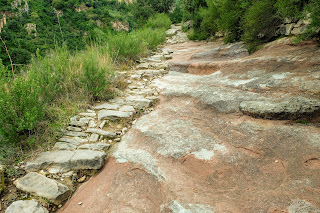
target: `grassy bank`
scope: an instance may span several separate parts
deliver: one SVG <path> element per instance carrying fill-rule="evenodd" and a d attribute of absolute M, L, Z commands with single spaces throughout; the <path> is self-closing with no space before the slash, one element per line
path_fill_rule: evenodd
<path fill-rule="evenodd" d="M 0 115 L 0 133 L 1 137 L 0 146 L 0 160 L 8 164 L 21 161 L 41 149 L 47 149 L 61 134 L 61 128 L 66 126 L 70 116 L 79 111 L 83 111 L 94 101 L 104 101 L 116 96 L 121 85 L 114 72 L 119 64 L 132 64 L 135 59 L 145 56 L 155 49 L 161 43 L 165 41 L 165 30 L 169 28 L 171 23 L 170 19 L 165 14 L 158 14 L 148 20 L 147 24 L 141 29 L 126 33 L 99 32 L 99 38 L 84 50 L 72 53 L 65 47 L 60 47 L 43 57 L 39 54 L 33 58 L 27 69 L 17 75 L 0 64 L 0 107 L 3 111 Z"/>

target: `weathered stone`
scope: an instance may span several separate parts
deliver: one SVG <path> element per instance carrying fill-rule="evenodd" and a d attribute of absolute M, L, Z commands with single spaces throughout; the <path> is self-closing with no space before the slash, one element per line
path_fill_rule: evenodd
<path fill-rule="evenodd" d="M 78 142 L 80 143 L 84 143 L 88 142 L 88 139 L 85 138 L 75 137 L 73 139 Z"/>
<path fill-rule="evenodd" d="M 100 130 L 101 128 L 102 130 L 105 125 L 107 121 L 105 120 L 103 120 L 99 126 Z"/>
<path fill-rule="evenodd" d="M 130 112 L 134 113 L 135 111 L 134 107 L 132 106 L 123 106 L 118 110 L 125 112 Z"/>
<path fill-rule="evenodd" d="M 98 117 L 99 120 L 106 119 L 115 120 L 124 118 L 128 118 L 132 115 L 128 112 L 124 112 L 111 110 L 101 110 L 100 112 L 99 110 Z"/>
<path fill-rule="evenodd" d="M 134 79 L 139 80 L 141 77 L 141 75 L 131 75 L 131 78 Z"/>
<path fill-rule="evenodd" d="M 83 127 L 87 126 L 87 123 L 74 120 L 70 122 L 70 125 L 73 126 Z"/>
<path fill-rule="evenodd" d="M 176 32 L 179 30 L 175 29 L 170 29 L 166 31 L 166 36 L 170 37 L 178 33 Z"/>
<path fill-rule="evenodd" d="M 97 142 L 99 139 L 99 135 L 97 134 L 92 134 L 88 139 L 89 142 Z"/>
<path fill-rule="evenodd" d="M 104 136 L 110 138 L 114 138 L 116 135 L 117 134 L 112 132 L 106 131 L 105 131 L 101 129 L 89 128 L 91 129 L 87 129 L 86 132 L 91 133 L 92 133 Z"/>
<path fill-rule="evenodd" d="M 16 187 L 21 190 L 30 193 L 37 195 L 37 196 L 45 198 L 57 205 L 66 200 L 71 192 L 69 188 L 63 184 L 60 183 L 56 181 L 34 172 L 30 172 L 18 181 Z"/>
<path fill-rule="evenodd" d="M 56 142 L 56 143 L 53 148 L 53 150 L 74 150 L 78 147 L 77 146 L 72 144 L 73 143 L 63 142 Z"/>
<path fill-rule="evenodd" d="M 307 26 L 305 25 L 303 26 L 294 28 L 291 32 L 291 34 L 296 35 L 300 35 L 304 33 L 307 28 Z"/>
<path fill-rule="evenodd" d="M 164 56 L 166 60 L 172 59 L 172 55 L 168 55 L 170 54 Z"/>
<path fill-rule="evenodd" d="M 88 135 L 82 132 L 76 132 L 70 131 L 66 131 L 63 133 L 67 136 L 76 137 L 87 137 Z"/>
<path fill-rule="evenodd" d="M 72 126 L 68 126 L 67 129 L 67 130 L 71 131 L 80 132 L 83 130 L 81 128 Z"/>
<path fill-rule="evenodd" d="M 59 141 L 64 142 L 70 143 L 71 144 L 75 146 L 77 146 L 81 143 L 79 141 L 74 139 L 68 138 L 62 137 L 64 138 L 60 138 Z"/>
<path fill-rule="evenodd" d="M 293 28 L 295 24 L 286 24 L 285 27 L 286 27 L 286 31 L 285 35 L 290 35 Z"/>
<path fill-rule="evenodd" d="M 151 59 L 158 60 L 160 61 L 164 59 L 164 56 L 162 55 L 155 55 L 151 56 Z"/>
<path fill-rule="evenodd" d="M 88 126 L 90 128 L 94 128 L 98 125 L 94 122 L 96 121 L 90 120 Z"/>
<path fill-rule="evenodd" d="M 51 173 L 55 173 L 66 172 L 70 170 L 85 169 L 100 169 L 103 164 L 105 155 L 103 152 L 87 150 L 76 150 L 74 151 L 62 151 L 44 152 L 38 155 L 38 157 L 34 161 L 28 162 L 27 161 L 26 168 L 27 171 L 37 171 L 43 169 L 48 169 Z"/>
<path fill-rule="evenodd" d="M 119 105 L 114 104 L 110 104 L 106 103 L 104 104 L 103 104 L 93 107 L 95 109 L 104 109 L 113 110 L 117 110 L 119 107 Z"/>
<path fill-rule="evenodd" d="M 138 69 L 148 69 L 149 67 L 149 63 L 142 63 L 138 65 L 135 67 Z"/>
<path fill-rule="evenodd" d="M 5 213 L 49 213 L 48 210 L 43 207 L 35 200 L 19 200 L 14 202 L 6 209 Z"/>
<path fill-rule="evenodd" d="M 70 118 L 70 122 L 77 121 L 78 121 L 79 117 L 78 115 L 76 116 L 74 116 Z"/>
<path fill-rule="evenodd" d="M 92 144 L 86 144 L 79 146 L 78 150 L 79 149 L 83 149 L 98 150 L 107 150 L 110 146 L 110 144 L 104 143 L 94 143 Z"/>
<path fill-rule="evenodd" d="M 81 116 L 88 117 L 95 117 L 96 115 L 96 113 L 92 112 L 94 113 L 88 113 L 90 112 L 86 113 L 82 113 L 78 114 Z"/>
<path fill-rule="evenodd" d="M 0 195 L 2 191 L 6 188 L 5 181 L 5 172 L 6 168 L 0 161 Z"/>
<path fill-rule="evenodd" d="M 313 205 L 309 202 L 300 199 L 296 199 L 289 207 L 289 213 L 320 213 L 320 210 Z"/>
<path fill-rule="evenodd" d="M 83 117 L 85 118 L 80 118 L 79 121 L 85 123 L 87 126 L 89 122 L 89 121 L 93 119 L 94 118 L 88 117 Z"/>
<path fill-rule="evenodd" d="M 129 104 L 133 105 L 138 108 L 140 108 L 149 107 L 152 103 L 152 101 L 141 96 L 130 96 L 126 98 L 126 102 Z"/>
<path fill-rule="evenodd" d="M 240 104 L 240 110 L 245 114 L 268 119 L 295 119 L 307 117 L 316 115 L 320 113 L 320 101 L 315 99 L 310 99 L 299 96 L 297 97 L 290 97 L 280 101 L 275 100 L 255 101 L 245 101 Z"/>

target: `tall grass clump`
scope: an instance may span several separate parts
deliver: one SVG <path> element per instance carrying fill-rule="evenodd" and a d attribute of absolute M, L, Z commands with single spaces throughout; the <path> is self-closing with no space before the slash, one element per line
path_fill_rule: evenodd
<path fill-rule="evenodd" d="M 163 13 L 159 13 L 152 16 L 150 17 L 147 22 L 145 26 L 145 27 L 150 28 L 156 29 L 157 28 L 161 28 L 168 29 L 170 28 L 172 23 L 168 15 Z"/>
<path fill-rule="evenodd" d="M 124 62 L 125 61 L 133 61 L 140 57 L 146 56 L 160 44 L 164 42 L 166 37 L 165 31 L 170 27 L 172 23 L 168 15 L 164 14 L 157 14 L 154 16 L 150 17 L 145 26 L 137 30 L 134 30 L 129 33 L 122 32 L 114 33 L 110 33 L 105 37 L 107 38 L 104 45 L 105 47 L 105 53 L 107 53 L 116 61 Z"/>
<path fill-rule="evenodd" d="M 72 114 L 76 113 L 80 108 L 96 100 L 107 100 L 115 96 L 114 87 L 116 82 L 113 70 L 112 60 L 106 55 L 101 54 L 100 50 L 96 47 L 88 47 L 87 50 L 72 54 L 67 49 L 63 47 L 50 52 L 47 57 L 43 57 L 34 58 L 29 69 L 13 78 L 4 66 L 0 63 L 0 107 L 3 111 L 0 114 L 0 159 L 7 161 L 16 160 L 14 154 L 18 149 L 22 152 L 26 149 L 32 150 L 42 145 L 48 145 L 48 141 L 54 141 L 59 134 L 60 128 L 64 126 Z"/>

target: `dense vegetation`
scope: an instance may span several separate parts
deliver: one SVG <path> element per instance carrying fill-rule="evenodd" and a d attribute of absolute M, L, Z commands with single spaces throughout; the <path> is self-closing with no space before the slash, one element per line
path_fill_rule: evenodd
<path fill-rule="evenodd" d="M 319 37 L 320 15 L 320 0 L 261 0 L 178 0 L 175 6 L 175 10 L 170 14 L 173 21 L 178 22 L 192 20 L 193 24 L 192 28 L 188 33 L 190 39 L 197 39 L 201 40 L 216 35 L 218 32 L 224 35 L 225 42 L 230 42 L 242 40 L 250 44 L 259 44 L 270 40 L 275 37 L 275 33 L 280 24 L 285 18 L 304 19 L 309 13 L 311 20 L 311 24 L 307 32 L 303 37 L 306 38 L 317 36 Z"/>
<path fill-rule="evenodd" d="M 61 128 L 68 122 L 68 118 L 77 111 L 87 107 L 92 101 L 107 100 L 117 95 L 118 90 L 125 85 L 115 74 L 114 70 L 123 63 L 130 65 L 139 57 L 146 56 L 165 40 L 165 30 L 170 27 L 171 21 L 167 15 L 158 13 L 153 10 L 143 22 L 132 14 L 134 5 L 127 6 L 126 4 L 113 1 L 57 0 L 35 0 L 28 1 L 29 12 L 18 9 L 14 9 L 11 5 L 0 3 L 1 9 L 17 14 L 8 18 L 7 23 L 0 34 L 4 43 L 1 48 L 0 61 L 0 110 L 0 161 L 4 160 L 8 163 L 23 159 L 18 157 L 27 150 L 31 151 L 41 145 L 47 146 L 59 136 Z M 115 32 L 111 26 L 111 20 L 119 20 L 129 23 L 131 32 Z M 37 24 L 36 31 L 28 32 L 25 27 L 28 22 Z M 21 64 L 18 66 L 11 66 L 9 54 L 14 64 Z M 96 20 L 100 20 L 101 24 L 97 24 Z M 7 4 L 13 2 L 8 0 Z M 19 7 L 25 8 L 23 4 Z M 56 9 L 62 10 L 59 13 Z"/>

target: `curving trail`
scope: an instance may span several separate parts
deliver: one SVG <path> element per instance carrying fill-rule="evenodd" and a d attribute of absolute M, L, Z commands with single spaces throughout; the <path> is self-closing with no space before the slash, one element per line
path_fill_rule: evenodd
<path fill-rule="evenodd" d="M 110 154 L 102 170 L 79 188 L 75 194 L 58 212 L 63 213 L 100 213 L 104 212 L 125 213 L 155 213 L 159 212 L 188 213 L 259 213 L 272 212 L 303 213 L 320 213 L 320 127 L 319 123 L 320 103 L 320 51 L 315 43 L 307 42 L 297 45 L 291 45 L 289 39 L 285 38 L 269 44 L 250 56 L 241 43 L 225 45 L 220 41 L 214 42 L 188 42 L 169 44 L 165 47 L 174 50 L 173 57 L 169 62 L 169 74 L 151 83 L 161 89 L 159 101 L 154 111 L 141 117 L 124 136 L 112 154 Z M 183 34 L 179 31 L 168 43 L 174 43 L 175 38 L 183 38 Z"/>

